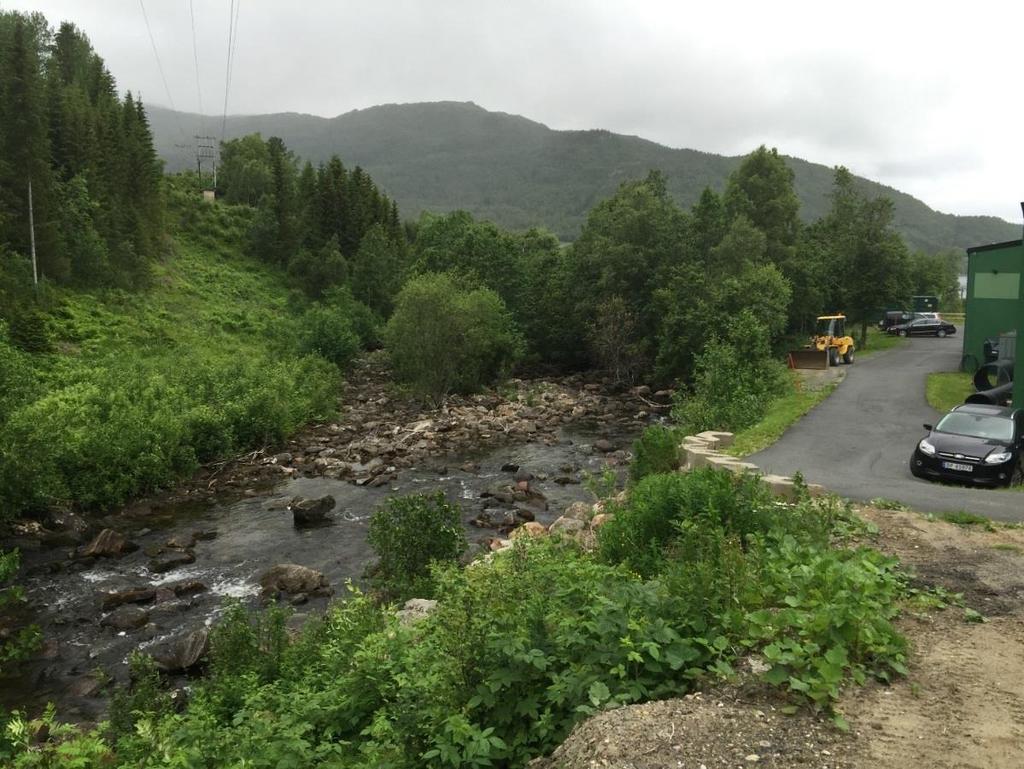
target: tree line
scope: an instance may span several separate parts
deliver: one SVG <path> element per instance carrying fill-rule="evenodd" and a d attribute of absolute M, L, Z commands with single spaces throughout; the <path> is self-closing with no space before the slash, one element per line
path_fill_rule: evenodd
<path fill-rule="evenodd" d="M 710 339 L 723 336 L 739 314 L 750 314 L 757 341 L 768 353 L 809 333 L 818 314 L 843 311 L 860 324 L 863 345 L 867 324 L 886 307 L 904 306 L 913 293 L 933 293 L 955 302 L 958 267 L 955 255 L 911 253 L 894 228 L 891 200 L 865 197 L 846 168 L 836 168 L 829 214 L 809 225 L 802 224 L 791 170 L 776 150 L 760 147 L 744 159 L 720 193 L 707 188 L 688 212 L 675 203 L 660 172 L 622 184 L 616 194 L 592 209 L 579 239 L 568 247 L 543 230 L 512 233 L 462 211 L 422 215 L 417 222 L 401 224 L 396 206 L 358 166 L 349 172 L 337 157 L 315 169 L 307 162 L 302 169 L 280 139 L 252 135 L 224 144 L 223 193 L 227 201 L 258 206 L 250 248 L 259 258 L 286 267 L 312 297 L 325 299 L 333 287 L 343 289 L 383 321 L 399 309 L 385 338 L 421 362 L 396 361 L 396 370 L 415 380 L 420 370 L 426 391 L 471 388 L 518 362 L 563 369 L 601 368 L 622 380 L 687 381 L 693 374 L 696 360 Z M 477 309 L 461 323 L 465 329 L 491 327 L 500 343 L 485 344 L 478 333 L 456 333 L 456 309 L 473 293 Z M 491 306 L 493 317 L 485 321 L 478 311 Z M 451 372 L 436 371 L 447 360 Z"/>
<path fill-rule="evenodd" d="M 159 253 L 163 231 L 161 188 L 162 166 L 156 155 L 143 104 L 130 93 L 120 98 L 114 80 L 85 35 L 72 24 L 63 22 L 55 32 L 39 13 L 0 12 L 0 255 L 8 289 L 3 298 L 14 302 L 12 284 L 23 286 L 30 271 L 29 183 L 31 187 L 38 271 L 44 280 L 65 284 L 135 288 L 147 283 L 149 262 Z"/>

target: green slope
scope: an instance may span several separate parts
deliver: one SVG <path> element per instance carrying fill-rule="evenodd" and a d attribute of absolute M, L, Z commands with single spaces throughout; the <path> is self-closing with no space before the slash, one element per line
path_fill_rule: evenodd
<path fill-rule="evenodd" d="M 348 165 L 362 165 L 398 202 L 405 217 L 416 217 L 421 210 L 441 212 L 460 208 L 514 230 L 543 225 L 567 241 L 576 238 L 590 208 L 614 192 L 622 180 L 644 176 L 653 167 L 668 174 L 671 192 L 683 206 L 694 204 L 705 185 L 721 190 L 726 178 L 741 159 L 686 149 L 672 149 L 640 138 L 603 131 L 556 131 L 523 117 L 485 110 L 472 103 L 439 102 L 381 106 L 350 112 L 331 119 L 293 113 L 230 117 L 225 131 L 228 138 L 254 132 L 280 136 L 301 157 L 320 162 L 337 152 Z M 895 223 L 911 246 L 931 251 L 1019 238 L 1019 227 L 994 217 L 962 217 L 939 213 L 911 196 L 868 180 L 861 180 L 869 195 L 886 194 L 896 202 Z M 172 171 L 191 166 L 193 161 L 186 151 L 174 146 L 180 139 L 179 127 L 188 135 L 199 132 L 200 117 L 151 106 L 149 112 L 158 150 Z M 833 174 L 831 168 L 790 157 L 805 220 L 813 220 L 826 211 Z"/>
<path fill-rule="evenodd" d="M 336 406 L 339 370 L 319 357 L 300 356 L 301 314 L 309 302 L 291 292 L 284 275 L 241 254 L 241 242 L 252 214 L 245 208 L 200 203 L 172 190 L 176 202 L 169 211 L 174 232 L 163 260 L 153 265 L 152 286 L 140 292 L 49 287 L 44 302 L 50 351 L 28 354 L 8 346 L 0 327 L 0 367 L 15 369 L 17 390 L 2 394 L 0 414 L 0 522 L 13 515 L 71 503 L 94 510 L 115 507 L 129 498 L 168 486 L 203 462 L 238 451 L 280 441 L 310 418 L 332 414 Z"/>

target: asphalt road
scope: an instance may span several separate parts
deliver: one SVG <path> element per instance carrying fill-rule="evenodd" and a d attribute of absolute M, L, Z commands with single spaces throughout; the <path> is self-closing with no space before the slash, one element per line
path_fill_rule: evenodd
<path fill-rule="evenodd" d="M 799 421 L 772 446 L 747 458 L 767 473 L 790 475 L 799 470 L 809 482 L 819 483 L 843 497 L 858 501 L 882 498 L 899 501 L 921 512 L 967 511 L 1002 521 L 1024 521 L 1024 492 L 972 488 L 917 479 L 909 472 L 909 460 L 916 442 L 926 435 L 922 423 L 934 423 L 939 414 L 925 400 L 925 384 L 928 373 L 956 370 L 960 361 L 962 340 L 957 336 L 949 338 L 912 338 L 901 347 L 858 360 L 848 368 L 846 378 L 825 401 Z"/>

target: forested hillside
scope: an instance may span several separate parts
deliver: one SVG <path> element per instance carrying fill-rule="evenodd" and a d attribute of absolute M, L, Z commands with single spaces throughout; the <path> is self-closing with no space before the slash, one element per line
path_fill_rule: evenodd
<path fill-rule="evenodd" d="M 226 135 L 235 137 L 255 132 L 282 137 L 299 157 L 318 163 L 336 154 L 366 169 L 398 203 L 406 217 L 416 217 L 420 211 L 442 212 L 462 209 L 511 229 L 548 228 L 564 241 L 576 240 L 590 208 L 616 190 L 621 181 L 645 176 L 652 168 L 663 172 L 676 203 L 687 208 L 695 203 L 706 186 L 721 192 L 741 159 L 686 149 L 672 149 L 643 139 L 604 131 L 555 131 L 523 117 L 487 111 L 471 103 L 446 102 L 377 106 L 329 119 L 295 113 L 228 117 Z M 894 202 L 894 224 L 911 248 L 932 251 L 1019 238 L 1019 227 L 994 217 L 941 214 L 907 194 L 865 179 L 857 179 L 858 188 L 868 197 L 887 196 Z M 193 167 L 194 158 L 176 146 L 183 131 L 188 136 L 199 132 L 200 116 L 150 107 L 157 146 L 170 171 Z M 828 211 L 833 169 L 796 158 L 785 158 L 793 171 L 802 219 L 809 223 Z"/>

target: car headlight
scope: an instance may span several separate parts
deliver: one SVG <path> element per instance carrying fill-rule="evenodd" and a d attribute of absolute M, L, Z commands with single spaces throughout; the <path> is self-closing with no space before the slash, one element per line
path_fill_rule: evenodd
<path fill-rule="evenodd" d="M 1012 457 L 1012 452 L 1004 450 L 1002 451 L 992 451 L 985 459 L 985 464 L 1000 464 L 1009 461 Z"/>
<path fill-rule="evenodd" d="M 929 456 L 934 456 L 936 452 L 936 448 L 926 439 L 922 439 L 919 444 L 919 448 L 921 452 Z"/>

